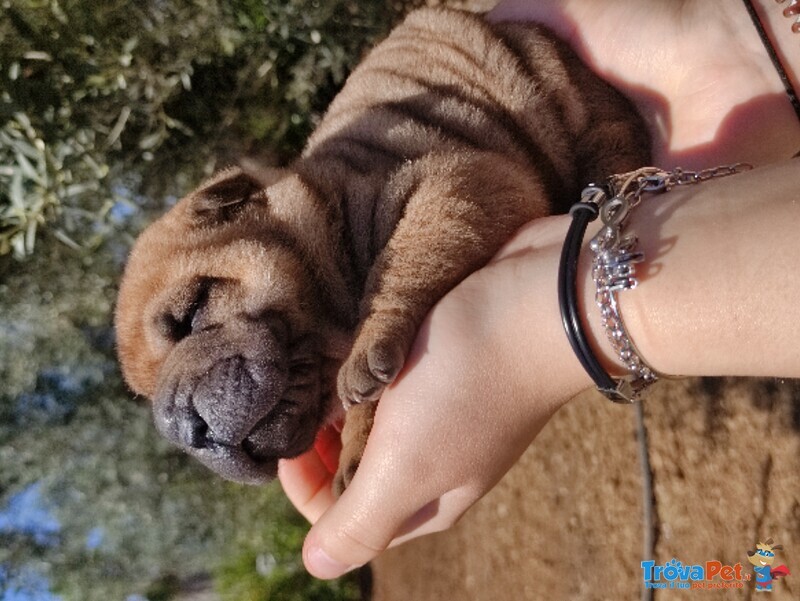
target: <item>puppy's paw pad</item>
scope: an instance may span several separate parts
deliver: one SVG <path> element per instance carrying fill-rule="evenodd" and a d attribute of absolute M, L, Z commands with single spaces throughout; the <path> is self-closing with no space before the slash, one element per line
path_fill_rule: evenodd
<path fill-rule="evenodd" d="M 339 396 L 346 408 L 365 402 L 378 400 L 386 385 L 378 379 L 371 372 L 365 359 L 360 360 L 351 356 L 339 372 L 338 381 L 338 390 Z"/>
<path fill-rule="evenodd" d="M 367 346 L 362 346 L 357 343 L 339 373 L 338 382 L 338 392 L 346 408 L 359 403 L 378 400 L 386 386 L 395 379 L 403 364 L 403 352 L 397 345 L 390 343 L 380 343 Z"/>
<path fill-rule="evenodd" d="M 375 345 L 370 347 L 367 352 L 367 364 L 372 375 L 384 384 L 389 384 L 394 381 L 403 365 L 403 355 L 402 350 L 391 344 L 384 343 Z"/>

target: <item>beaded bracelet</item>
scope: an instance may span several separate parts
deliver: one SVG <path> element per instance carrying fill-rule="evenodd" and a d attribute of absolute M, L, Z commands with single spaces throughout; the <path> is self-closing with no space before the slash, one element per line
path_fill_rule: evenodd
<path fill-rule="evenodd" d="M 686 171 L 679 168 L 669 172 L 650 166 L 627 173 L 610 176 L 605 185 L 591 184 L 583 190 L 580 201 L 571 208 L 572 221 L 563 246 L 559 268 L 558 291 L 562 322 L 569 341 L 581 364 L 594 381 L 599 391 L 614 402 L 631 403 L 640 400 L 643 392 L 658 379 L 659 374 L 646 363 L 628 334 L 619 309 L 618 292 L 635 288 L 638 282 L 635 276 L 635 265 L 645 260 L 644 253 L 636 251 L 638 240 L 633 233 L 624 231 L 631 210 L 640 203 L 645 193 L 664 193 L 679 185 L 700 183 L 710 179 L 734 174 L 753 167 L 744 162 L 700 171 Z M 577 265 L 583 238 L 588 224 L 599 216 L 604 225 L 591 241 L 589 247 L 593 254 L 592 275 L 596 288 L 595 300 L 600 310 L 604 327 L 611 346 L 629 373 L 622 378 L 612 378 L 602 366 L 592 351 L 583 329 L 577 303 Z"/>

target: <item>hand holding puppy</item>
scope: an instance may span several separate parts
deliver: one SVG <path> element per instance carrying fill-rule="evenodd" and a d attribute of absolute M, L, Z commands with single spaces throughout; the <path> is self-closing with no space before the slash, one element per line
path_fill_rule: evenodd
<path fill-rule="evenodd" d="M 502 478 L 561 404 L 591 384 L 571 350 L 561 328 L 555 296 L 541 293 L 552 286 L 567 222 L 561 218 L 546 218 L 533 223 L 486 267 L 464 281 L 435 307 L 422 326 L 404 370 L 380 400 L 368 446 L 355 477 L 336 504 L 330 489 L 334 471 L 323 462 L 325 453 L 314 450 L 298 459 L 281 462 L 278 473 L 287 495 L 309 520 L 317 523 L 306 541 L 305 560 L 311 573 L 327 579 L 368 561 L 389 545 L 447 528 Z"/>
<path fill-rule="evenodd" d="M 567 218 L 548 218 L 527 226 L 487 267 L 474 274 L 439 302 L 424 323 L 403 372 L 383 396 L 361 466 L 345 494 L 334 504 L 329 485 L 331 476 L 315 453 L 282 463 L 278 474 L 293 503 L 315 524 L 306 540 L 305 561 L 312 574 L 332 578 L 375 557 L 387 546 L 450 526 L 503 475 L 560 405 L 590 383 L 571 353 L 562 330 L 554 293 L 558 255 L 567 227 Z M 796 160 L 676 193 L 657 205 L 641 206 L 634 223 L 649 256 L 657 256 L 663 240 L 677 240 L 656 277 L 642 284 L 624 308 L 627 326 L 645 358 L 661 372 L 691 375 L 749 375 L 800 376 L 800 366 L 792 351 L 800 334 L 791 300 L 800 292 L 800 286 L 790 259 L 800 252 L 790 223 L 800 178 Z M 662 167 L 698 168 L 744 160 L 760 166 L 783 160 L 800 149 L 800 126 L 741 3 L 657 2 L 633 6 L 627 2 L 504 0 L 488 16 L 489 21 L 534 20 L 548 25 L 572 45 L 584 61 L 634 100 L 653 134 L 655 163 Z M 597 318 L 589 323 L 590 337 L 603 347 L 604 334 Z M 727 328 L 729 315 L 757 316 L 738 329 Z M 593 293 L 584 267 L 584 304 L 591 315 Z M 616 368 L 607 348 L 597 348 L 608 369 Z M 786 66 L 796 78 L 800 68 L 796 61 Z M 697 257 L 703 256 L 702 274 L 697 268 Z M 700 357 L 686 349 L 705 349 Z"/>
<path fill-rule="evenodd" d="M 561 326 L 555 291 L 558 260 L 569 217 L 539 219 L 525 227 L 486 267 L 472 275 L 438 303 L 425 321 L 403 373 L 382 397 L 361 466 L 343 496 L 334 504 L 329 485 L 331 476 L 315 453 L 280 464 L 279 477 L 292 502 L 315 524 L 307 538 L 303 557 L 311 574 L 329 579 L 372 559 L 387 547 L 424 534 L 449 528 L 504 475 L 558 408 L 591 383 L 572 352 Z M 627 326 L 643 355 L 662 374 L 800 377 L 795 343 L 800 335 L 795 303 L 800 287 L 794 263 L 800 251 L 795 222 L 785 216 L 796 214 L 796 190 L 800 188 L 799 158 L 693 187 L 673 190 L 668 196 L 643 202 L 632 217 L 631 229 L 638 233 L 646 256 L 657 258 L 658 274 L 646 279 L 622 302 Z M 579 279 L 589 334 L 607 371 L 623 373 L 608 349 L 586 264 Z M 729 328 L 732 315 L 741 315 L 737 328 Z"/>

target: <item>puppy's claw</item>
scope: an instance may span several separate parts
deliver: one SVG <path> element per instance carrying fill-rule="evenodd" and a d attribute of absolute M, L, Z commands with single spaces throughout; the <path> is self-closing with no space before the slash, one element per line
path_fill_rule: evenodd
<path fill-rule="evenodd" d="M 341 435 L 342 441 L 342 449 L 339 460 L 339 466 L 333 482 L 333 491 L 337 499 L 352 481 L 360 464 L 373 423 L 376 406 L 373 402 L 361 405 L 355 406 L 347 413 Z"/>
<path fill-rule="evenodd" d="M 364 398 L 358 393 L 353 393 L 351 398 L 345 397 L 341 399 L 343 407 L 346 411 L 350 410 L 352 407 L 357 406 L 369 400 Z"/>
<path fill-rule="evenodd" d="M 358 459 L 354 459 L 350 462 L 346 462 L 341 464 L 334 478 L 333 487 L 334 496 L 338 499 L 350 484 L 358 468 L 360 461 L 360 456 Z"/>
<path fill-rule="evenodd" d="M 346 409 L 354 405 L 379 399 L 387 385 L 394 381 L 403 364 L 404 354 L 401 348 L 387 340 L 367 345 L 362 343 L 363 335 L 357 341 L 347 360 L 340 370 L 338 380 L 338 391 Z"/>

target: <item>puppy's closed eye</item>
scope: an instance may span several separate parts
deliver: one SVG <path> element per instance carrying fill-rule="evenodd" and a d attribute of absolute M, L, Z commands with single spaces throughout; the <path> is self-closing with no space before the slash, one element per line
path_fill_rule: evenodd
<path fill-rule="evenodd" d="M 166 310 L 158 315 L 156 325 L 159 332 L 163 337 L 171 342 L 176 343 L 187 337 L 201 326 L 204 314 L 207 307 L 212 282 L 211 278 L 203 278 L 188 288 L 180 298 L 170 303 Z"/>

